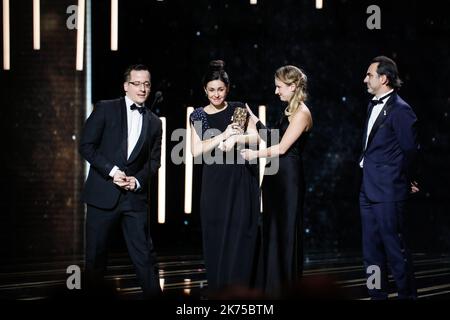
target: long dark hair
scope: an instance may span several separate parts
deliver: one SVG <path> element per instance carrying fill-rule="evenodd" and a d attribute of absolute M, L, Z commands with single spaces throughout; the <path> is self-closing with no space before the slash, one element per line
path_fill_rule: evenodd
<path fill-rule="evenodd" d="M 399 77 L 397 65 L 396 64 L 393 60 L 385 56 L 378 56 L 373 59 L 371 63 L 378 63 L 377 70 L 378 75 L 384 75 L 387 77 L 388 81 L 388 86 L 395 90 L 401 89 L 402 81 Z"/>
<path fill-rule="evenodd" d="M 209 67 L 208 70 L 202 79 L 203 87 L 206 88 L 208 82 L 216 80 L 220 80 L 225 84 L 227 88 L 229 87 L 230 83 L 228 75 L 224 69 L 225 63 L 223 60 L 214 60 L 209 63 Z"/>

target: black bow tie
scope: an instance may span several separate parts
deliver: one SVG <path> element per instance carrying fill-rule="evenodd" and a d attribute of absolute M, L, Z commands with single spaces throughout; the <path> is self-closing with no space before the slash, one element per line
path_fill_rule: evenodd
<path fill-rule="evenodd" d="M 130 107 L 130 110 L 137 110 L 140 112 L 138 113 L 145 114 L 146 110 L 146 108 L 144 107 L 137 107 L 136 104 L 132 104 Z"/>
<path fill-rule="evenodd" d="M 392 92 L 378 99 L 373 99 L 369 101 L 371 102 L 369 102 L 371 106 L 375 106 L 379 104 L 382 104 L 384 101 L 386 99 L 392 95 Z"/>
<path fill-rule="evenodd" d="M 383 99 L 378 99 L 380 100 L 371 99 L 369 103 L 372 105 L 370 106 L 375 106 L 379 104 L 382 104 L 383 103 Z"/>

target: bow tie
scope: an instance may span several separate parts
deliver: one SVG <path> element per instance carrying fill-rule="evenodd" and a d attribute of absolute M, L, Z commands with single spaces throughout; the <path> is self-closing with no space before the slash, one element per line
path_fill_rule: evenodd
<path fill-rule="evenodd" d="M 369 102 L 371 106 L 375 106 L 379 104 L 382 104 L 383 103 L 383 99 L 380 99 L 378 100 L 373 99 L 369 101 Z"/>
<path fill-rule="evenodd" d="M 132 104 L 130 107 L 130 110 L 138 110 L 139 113 L 144 114 L 145 114 L 146 110 L 146 108 L 144 107 L 137 107 L 136 104 Z"/>
<path fill-rule="evenodd" d="M 371 106 L 375 106 L 379 104 L 382 104 L 386 98 L 390 97 L 392 94 L 392 92 L 378 99 L 373 99 L 369 101 L 371 102 L 369 102 Z"/>

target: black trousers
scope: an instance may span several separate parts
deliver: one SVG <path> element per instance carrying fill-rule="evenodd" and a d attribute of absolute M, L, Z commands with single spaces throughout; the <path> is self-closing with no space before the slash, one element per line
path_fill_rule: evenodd
<path fill-rule="evenodd" d="M 112 233 L 116 228 L 117 224 L 120 224 L 128 251 L 129 255 L 136 270 L 136 275 L 143 292 L 145 298 L 149 298 L 160 294 L 159 276 L 157 268 L 156 257 L 152 241 L 147 226 L 147 211 L 131 211 L 126 197 L 122 197 L 116 207 L 111 210 L 100 209 L 89 205 L 87 207 L 86 230 L 86 284 L 88 291 L 92 292 L 104 286 L 104 279 L 107 263 L 108 248 Z"/>

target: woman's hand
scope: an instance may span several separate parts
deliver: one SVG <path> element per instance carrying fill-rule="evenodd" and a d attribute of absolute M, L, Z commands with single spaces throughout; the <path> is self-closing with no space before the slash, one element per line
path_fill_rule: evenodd
<path fill-rule="evenodd" d="M 251 119 L 253 120 L 255 124 L 259 121 L 260 121 L 258 117 L 253 113 L 247 103 L 246 105 L 245 103 L 246 107 L 246 108 L 249 114 Z"/>
<path fill-rule="evenodd" d="M 243 133 L 243 131 L 237 123 L 231 123 L 231 124 L 227 126 L 226 130 L 224 132 L 225 139 L 227 139 L 232 136 Z"/>
<path fill-rule="evenodd" d="M 235 145 L 237 141 L 237 135 L 233 135 L 226 140 L 221 143 L 218 148 L 224 152 L 229 152 Z"/>
<path fill-rule="evenodd" d="M 250 161 L 256 158 L 257 158 L 257 152 L 256 150 L 246 149 L 242 149 L 240 153 L 243 158 L 248 161 Z"/>

